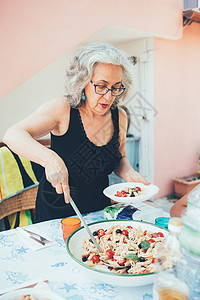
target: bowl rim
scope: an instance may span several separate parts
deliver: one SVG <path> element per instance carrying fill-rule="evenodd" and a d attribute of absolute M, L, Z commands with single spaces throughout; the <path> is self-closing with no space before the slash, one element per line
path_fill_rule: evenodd
<path fill-rule="evenodd" d="M 80 265 L 85 267 L 91 271 L 94 271 L 105 275 L 105 274 L 107 275 L 127 277 L 129 278 L 132 277 L 146 276 L 155 274 L 157 272 L 153 272 L 141 274 L 122 274 L 106 271 L 98 269 L 88 266 L 78 259 L 72 255 L 72 254 L 69 248 L 69 243 L 72 236 L 74 235 L 80 230 L 84 229 L 84 226 L 81 226 L 81 227 L 72 232 L 67 239 L 66 244 L 66 248 L 68 253 L 72 259 L 76 261 Z M 87 224 L 89 226 L 97 224 L 105 223 L 109 223 L 114 221 L 121 222 L 132 222 L 141 223 L 153 226 L 154 227 L 159 228 L 167 232 L 169 232 L 168 229 L 162 227 L 158 225 L 153 224 L 153 223 L 136 220 L 126 219 L 114 219 L 110 220 L 105 220 L 97 221 Z"/>

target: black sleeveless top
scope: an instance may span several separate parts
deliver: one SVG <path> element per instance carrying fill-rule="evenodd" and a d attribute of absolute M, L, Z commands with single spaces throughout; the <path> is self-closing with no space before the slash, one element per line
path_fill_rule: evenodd
<path fill-rule="evenodd" d="M 110 205 L 110 200 L 103 193 L 104 188 L 109 186 L 108 175 L 119 166 L 120 161 L 122 157 L 119 151 L 119 125 L 118 108 L 111 110 L 112 119 L 114 127 L 113 136 L 107 144 L 102 146 L 97 146 L 89 140 L 84 129 L 80 114 L 78 109 L 71 108 L 70 113 L 70 119 L 68 131 L 64 135 L 60 136 L 51 135 L 51 149 L 57 153 L 63 160 L 68 168 L 69 178 L 70 193 L 81 213 L 86 213 L 102 209 L 108 205 Z M 35 217 L 37 222 L 58 218 L 63 218 L 76 214 L 70 204 L 65 203 L 63 194 L 57 194 L 55 189 L 47 180 L 45 176 L 44 176 L 39 185 L 39 187 L 36 202 L 36 212 Z"/>

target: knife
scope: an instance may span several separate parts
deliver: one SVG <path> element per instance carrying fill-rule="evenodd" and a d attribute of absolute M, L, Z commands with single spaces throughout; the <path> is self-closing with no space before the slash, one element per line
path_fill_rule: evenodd
<path fill-rule="evenodd" d="M 43 245 L 46 245 L 44 244 L 52 241 L 50 241 L 44 237 L 36 233 L 31 231 L 24 228 L 20 228 L 22 229 L 28 233 L 29 233 L 31 238 L 35 237 L 34 238 L 34 239 L 40 242 L 42 242 Z"/>
<path fill-rule="evenodd" d="M 30 235 L 29 237 L 38 242 L 44 246 L 45 244 L 46 243 L 42 241 L 33 236 Z"/>

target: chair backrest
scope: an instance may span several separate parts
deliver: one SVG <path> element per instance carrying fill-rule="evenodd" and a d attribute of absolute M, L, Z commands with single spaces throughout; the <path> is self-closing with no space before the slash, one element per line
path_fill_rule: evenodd
<path fill-rule="evenodd" d="M 6 216 L 21 211 L 29 209 L 34 209 L 35 207 L 36 196 L 38 187 L 38 183 L 44 173 L 44 169 L 40 166 L 32 162 L 17 155 L 7 147 L 4 146 L 0 148 L 0 220 Z"/>
<path fill-rule="evenodd" d="M 38 185 L 35 185 L 21 191 L 15 195 L 2 199 L 0 203 L 0 220 L 12 214 L 23 211 L 31 209 L 35 209 L 36 195 L 37 195 Z"/>

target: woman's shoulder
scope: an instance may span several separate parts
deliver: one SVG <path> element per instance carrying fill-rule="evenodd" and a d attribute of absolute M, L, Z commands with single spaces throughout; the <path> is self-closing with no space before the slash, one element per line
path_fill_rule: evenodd
<path fill-rule="evenodd" d="M 47 107 L 47 112 L 50 112 L 52 116 L 53 113 L 53 117 L 58 120 L 62 120 L 63 116 L 64 118 L 69 117 L 70 113 L 70 106 L 65 97 L 64 96 L 60 96 L 52 99 L 45 104 Z"/>
<path fill-rule="evenodd" d="M 54 98 L 49 101 L 49 105 L 53 108 L 56 108 L 56 110 L 60 110 L 62 111 L 64 109 L 70 111 L 70 106 L 68 102 L 64 96 L 61 96 Z"/>
<path fill-rule="evenodd" d="M 68 128 L 70 116 L 70 106 L 65 97 L 63 96 L 59 96 L 61 97 L 57 97 L 49 101 L 49 104 L 51 112 L 53 112 L 54 118 L 55 119 L 57 124 L 56 128 L 52 131 L 52 133 L 58 135 L 62 134 L 66 132 Z"/>
<path fill-rule="evenodd" d="M 127 123 L 127 114 L 123 108 L 119 107 L 118 108 L 119 120 L 119 124 L 123 124 L 122 125 Z"/>

